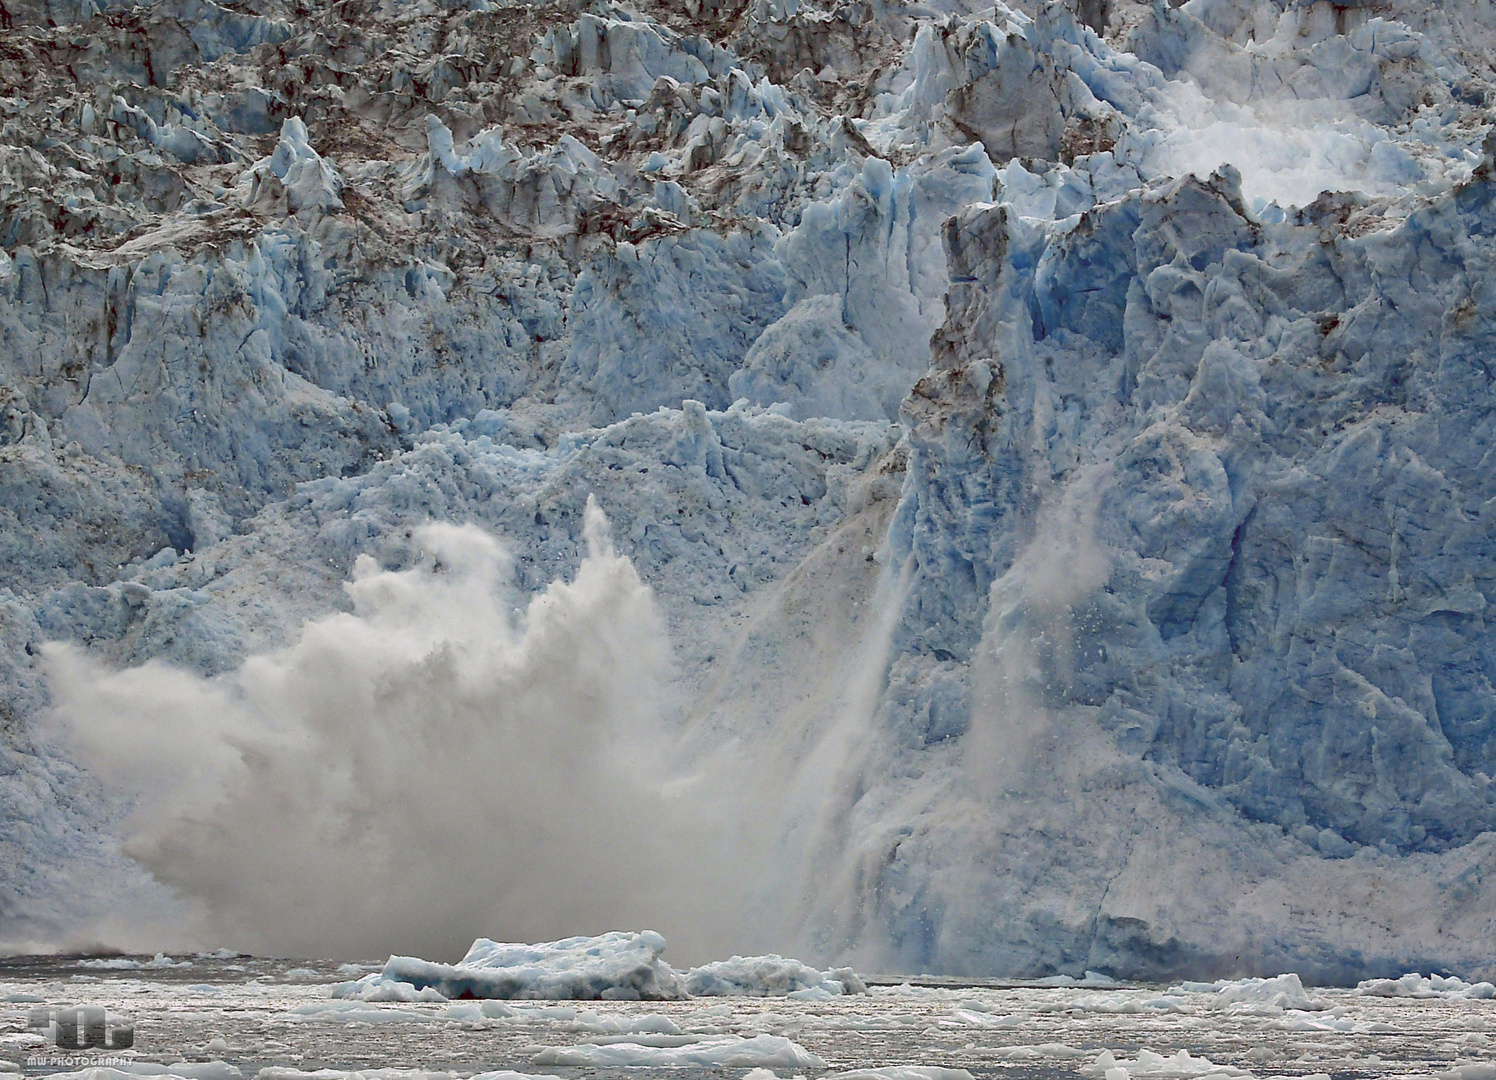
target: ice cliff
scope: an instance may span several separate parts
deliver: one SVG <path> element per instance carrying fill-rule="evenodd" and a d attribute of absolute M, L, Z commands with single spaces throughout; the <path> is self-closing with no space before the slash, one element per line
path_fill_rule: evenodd
<path fill-rule="evenodd" d="M 721 946 L 891 969 L 1022 975 L 1395 977 L 1412 968 L 1489 978 L 1496 851 L 1496 655 L 1483 618 L 1496 590 L 1491 547 L 1496 141 L 1489 139 L 1496 17 L 1485 3 L 1192 0 L 1183 4 L 854 0 L 238 3 L 26 2 L 7 5 L 0 35 L 0 640 L 0 940 L 15 947 L 142 935 L 185 905 L 201 932 L 253 948 L 453 955 L 478 935 L 559 937 L 657 921 L 586 889 L 629 879 L 753 932 Z M 631 829 L 675 817 L 740 821 L 732 857 L 700 879 L 661 843 L 618 872 Z M 558 791 L 646 744 L 668 760 L 647 796 L 622 782 L 569 808 Z M 265 876 L 305 865 L 299 924 Z M 752 802 L 754 814 L 699 793 L 714 786 Z M 587 840 L 562 826 L 602 820 Z"/>

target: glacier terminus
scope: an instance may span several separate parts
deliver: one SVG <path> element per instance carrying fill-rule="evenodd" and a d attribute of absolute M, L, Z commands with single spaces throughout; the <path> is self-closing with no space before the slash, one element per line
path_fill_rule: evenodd
<path fill-rule="evenodd" d="M 0 19 L 0 936 L 5 951 L 213 949 L 355 961 L 395 954 L 455 991 L 494 982 L 447 965 L 476 939 L 537 942 L 655 927 L 679 956 L 648 988 L 774 985 L 833 999 L 862 972 L 1177 984 L 1182 1016 L 1239 993 L 1307 1014 L 1306 984 L 1430 1000 L 1496 979 L 1496 972 L 1496 416 L 1496 5 L 1480 0 L 165 0 L 6 0 Z M 318 1008 L 431 1003 L 384 972 Z M 1097 1077 L 1227 1075 L 1118 1055 Z M 677 1049 L 683 1068 L 749 1060 L 731 1039 L 715 1057 Z M 620 1053 L 571 1050 L 552 1064 L 624 1066 Z M 764 1067 L 813 1067 L 775 1041 Z"/>

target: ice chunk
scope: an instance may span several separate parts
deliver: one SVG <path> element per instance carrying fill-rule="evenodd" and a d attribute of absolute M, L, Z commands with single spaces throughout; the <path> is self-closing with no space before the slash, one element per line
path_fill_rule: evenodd
<path fill-rule="evenodd" d="M 192 966 L 191 961 L 185 960 L 179 961 L 163 953 L 158 953 L 149 961 L 140 961 L 127 957 L 84 958 L 78 961 L 79 968 L 95 970 L 131 970 L 144 969 L 151 970 L 188 968 Z"/>
<path fill-rule="evenodd" d="M 972 1010 L 967 1008 L 958 1008 L 952 1013 L 957 1019 L 971 1026 L 987 1028 L 1007 1028 L 1018 1027 L 1023 1022 L 1018 1015 L 994 1015 L 989 1012 Z"/>
<path fill-rule="evenodd" d="M 1135 1060 L 1118 1059 L 1111 1050 L 1103 1051 L 1092 1065 L 1082 1070 L 1085 1075 L 1100 1077 L 1112 1080 L 1116 1077 L 1147 1077 L 1162 1080 L 1191 1080 L 1202 1077 L 1218 1078 L 1249 1077 L 1252 1073 L 1235 1067 L 1215 1064 L 1203 1056 L 1192 1056 L 1183 1048 L 1169 1058 L 1144 1048 L 1139 1050 Z"/>
<path fill-rule="evenodd" d="M 167 1064 L 139 1061 L 118 1063 L 113 1066 L 89 1068 L 77 1071 L 51 1074 L 61 1080 L 137 1080 L 141 1077 L 159 1078 L 159 1080 L 243 1080 L 243 1074 L 239 1068 L 220 1060 L 192 1063 L 183 1061 Z"/>
<path fill-rule="evenodd" d="M 145 969 L 183 969 L 192 967 L 192 962 L 188 960 L 177 961 L 171 956 L 158 952 L 151 960 L 144 963 L 140 966 Z"/>
<path fill-rule="evenodd" d="M 827 996 L 867 992 L 866 986 L 849 968 L 836 970 L 825 974 L 796 960 L 771 954 L 752 957 L 737 956 L 691 969 L 684 977 L 684 989 L 691 996 L 780 996 L 821 990 Z"/>
<path fill-rule="evenodd" d="M 334 1000 L 308 1003 L 294 1007 L 289 1014 L 292 1018 L 305 1020 L 350 1023 L 386 1024 L 425 1023 L 439 1019 L 438 1014 L 391 1008 L 381 1008 L 356 1001 Z"/>
<path fill-rule="evenodd" d="M 1040 1007 L 1040 1012 L 1067 1012 L 1076 1011 L 1109 1014 L 1182 1013 L 1190 1011 L 1185 998 L 1168 994 L 1154 996 L 1134 993 L 1109 993 L 1086 995 Z"/>
<path fill-rule="evenodd" d="M 1211 1006 L 1222 1007 L 1233 1005 L 1264 1006 L 1275 1009 L 1320 1010 L 1328 1007 L 1323 1001 L 1310 997 L 1304 988 L 1298 974 L 1288 973 L 1272 978 L 1248 978 L 1236 980 L 1224 980 L 1209 984 L 1183 984 L 1189 989 L 1215 995 L 1210 1001 Z"/>
<path fill-rule="evenodd" d="M 427 986 L 418 989 L 410 983 L 388 978 L 380 973 L 371 973 L 353 981 L 334 984 L 331 996 L 336 999 L 371 1002 L 386 1002 L 443 1001 L 448 1000 L 433 987 Z"/>
<path fill-rule="evenodd" d="M 1116 980 L 1098 972 L 1087 970 L 1081 980 L 1067 975 L 1055 975 L 1034 980 L 1033 985 L 1041 987 L 1090 987 L 1113 986 L 1117 985 Z"/>
<path fill-rule="evenodd" d="M 822 972 L 799 961 L 774 954 L 751 957 L 736 956 L 679 974 L 662 959 L 666 941 L 657 932 L 645 931 L 639 933 L 613 932 L 592 938 L 579 937 L 538 944 L 501 943 L 479 938 L 457 965 L 443 965 L 413 957 L 392 956 L 381 972 L 333 986 L 333 998 L 368 1001 L 409 1001 L 453 998 L 666 1000 L 692 996 L 790 996 L 815 999 L 867 992 L 867 987 L 850 967 Z M 626 1023 L 584 1014 L 607 1033 L 652 1031 L 675 1034 L 673 1022 L 664 1017 L 647 1017 Z"/>
<path fill-rule="evenodd" d="M 681 1029 L 670 1017 L 660 1014 L 649 1014 L 642 1016 L 616 1015 L 603 1015 L 593 1011 L 586 1011 L 577 1015 L 570 1025 L 572 1030 L 594 1032 L 604 1035 L 637 1034 L 675 1036 L 681 1035 Z M 486 1007 L 497 1002 L 484 1002 Z"/>
<path fill-rule="evenodd" d="M 242 1073 L 239 1067 L 221 1060 L 212 1060 L 205 1062 L 189 1062 L 181 1061 L 165 1064 L 149 1062 L 132 1062 L 118 1067 L 123 1071 L 138 1076 L 154 1077 L 159 1076 L 178 1077 L 184 1080 L 240 1080 Z"/>
<path fill-rule="evenodd" d="M 1496 1064 L 1484 1062 L 1457 1065 L 1450 1069 L 1434 1073 L 1435 1080 L 1496 1080 Z"/>
<path fill-rule="evenodd" d="M 972 1080 L 971 1074 L 961 1068 L 942 1068 L 937 1065 L 888 1065 L 882 1068 L 858 1068 L 840 1073 L 828 1073 L 820 1080 Z"/>
<path fill-rule="evenodd" d="M 1488 999 L 1496 997 L 1496 986 L 1489 982 L 1468 983 L 1454 976 L 1446 977 L 1435 974 L 1425 977 L 1417 973 L 1408 973 L 1397 979 L 1375 979 L 1360 982 L 1357 987 L 1358 992 L 1367 996 L 1415 998 L 1460 997 L 1471 999 Z"/>
<path fill-rule="evenodd" d="M 1033 1045 L 1021 1045 L 996 1048 L 993 1053 L 1003 1058 L 1013 1060 L 1037 1060 L 1047 1058 L 1066 1060 L 1080 1060 L 1091 1057 L 1090 1051 L 1061 1043 L 1042 1043 Z"/>
<path fill-rule="evenodd" d="M 679 977 L 660 957 L 665 947 L 665 938 L 651 930 L 635 933 L 614 931 L 597 937 L 577 937 L 537 944 L 504 943 L 478 938 L 457 965 L 444 965 L 412 957 L 391 956 L 382 972 L 385 979 L 407 983 L 419 989 L 432 988 L 448 998 L 471 997 L 511 999 L 566 999 L 669 1000 L 684 996 Z"/>
<path fill-rule="evenodd" d="M 456 1080 L 455 1073 L 417 1069 L 392 1068 L 351 1071 L 328 1069 L 306 1071 L 290 1067 L 272 1066 L 261 1069 L 253 1080 Z M 539 1080 L 523 1074 L 505 1071 L 483 1074 L 497 1080 Z"/>
<path fill-rule="evenodd" d="M 761 1034 L 748 1038 L 736 1035 L 707 1036 L 680 1046 L 652 1046 L 637 1042 L 588 1043 L 565 1047 L 546 1048 L 531 1059 L 537 1065 L 594 1067 L 618 1066 L 725 1068 L 798 1068 L 825 1069 L 826 1062 L 785 1037 Z"/>
<path fill-rule="evenodd" d="M 465 1002 L 453 1005 L 446 1009 L 442 1015 L 447 1019 L 462 1022 L 475 1022 L 494 1019 L 508 1019 L 521 1015 L 518 1011 L 497 1000 L 486 999 L 481 1001 Z M 424 989 L 419 993 L 437 995 L 430 987 Z M 407 984 L 396 984 L 411 989 Z"/>
<path fill-rule="evenodd" d="M 1208 1003 L 1212 1007 L 1224 1007 L 1232 1005 L 1258 1006 L 1276 1010 L 1291 1009 L 1305 1011 L 1322 1010 L 1329 1007 L 1324 1001 L 1310 997 L 1297 974 L 1289 973 L 1272 978 L 1247 978 L 1235 980 L 1221 980 L 1210 983 L 1188 981 L 1178 984 L 1169 991 L 1170 995 L 1187 994 L 1202 994 L 1213 995 Z"/>

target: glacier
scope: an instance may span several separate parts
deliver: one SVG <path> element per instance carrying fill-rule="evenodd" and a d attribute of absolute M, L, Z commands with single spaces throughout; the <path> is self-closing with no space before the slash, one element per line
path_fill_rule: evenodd
<path fill-rule="evenodd" d="M 1495 143 L 1490 134 L 1496 16 L 1485 3 L 1228 0 L 1003 3 L 812 0 L 304 4 L 26 0 L 7 9 L 0 236 L 0 943 L 18 951 L 106 940 L 151 951 L 176 944 L 454 957 L 481 933 L 539 940 L 657 922 L 695 958 L 772 950 L 870 971 L 1201 980 L 1282 974 L 1346 985 L 1418 971 L 1489 980 L 1496 839 L 1496 663 L 1483 617 L 1496 588 L 1490 544 Z"/>

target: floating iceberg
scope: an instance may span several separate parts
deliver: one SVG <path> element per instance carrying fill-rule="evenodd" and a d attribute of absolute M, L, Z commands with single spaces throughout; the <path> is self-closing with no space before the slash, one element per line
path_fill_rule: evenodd
<path fill-rule="evenodd" d="M 1251 1077 L 1250 1071 L 1230 1066 L 1218 1065 L 1203 1056 L 1193 1056 L 1183 1048 L 1170 1057 L 1143 1048 L 1138 1051 L 1135 1059 L 1118 1058 L 1109 1050 L 1101 1052 L 1091 1066 L 1081 1071 L 1088 1076 L 1103 1077 L 1107 1080 L 1127 1080 L 1132 1077 L 1156 1078 L 1160 1080 L 1196 1080 L 1200 1078 L 1220 1078 Z"/>
<path fill-rule="evenodd" d="M 958 1007 L 952 1011 L 957 1020 L 974 1027 L 989 1028 L 1011 1028 L 1020 1026 L 1022 1019 L 1018 1016 L 1009 1014 L 997 1015 L 991 1012 L 989 1008 L 976 1009 L 968 1007 Z"/>
<path fill-rule="evenodd" d="M 456 965 L 445 965 L 410 957 L 392 956 L 381 971 L 332 987 L 333 998 L 361 1001 L 421 1001 L 457 998 L 571 1000 L 668 1000 L 698 996 L 784 996 L 818 999 L 868 991 L 866 986 L 850 967 L 823 973 L 799 961 L 778 956 L 735 957 L 678 973 L 663 960 L 664 938 L 651 930 L 635 933 L 614 931 L 594 938 L 578 937 L 540 944 L 507 944 L 479 938 Z M 606 1031 L 663 1031 L 661 1027 L 615 1026 Z"/>
<path fill-rule="evenodd" d="M 339 1000 L 311 1002 L 296 1006 L 286 1015 L 291 1019 L 319 1022 L 360 1024 L 424 1024 L 438 1021 L 442 1018 L 435 1013 L 393 1008 L 379 1008 L 373 1001 L 400 1000 L 393 998 L 370 998 L 368 1002 L 357 1000 Z M 404 1000 L 431 1001 L 430 997 L 415 996 Z M 433 1000 L 446 1001 L 438 997 Z"/>
<path fill-rule="evenodd" d="M 689 996 L 834 996 L 867 992 L 867 987 L 849 967 L 823 973 L 798 961 L 771 954 L 757 957 L 737 956 L 691 969 L 684 976 L 684 989 Z"/>
<path fill-rule="evenodd" d="M 204 1062 L 192 1062 L 180 1061 L 168 1064 L 132 1061 L 119 1063 L 111 1066 L 99 1066 L 72 1072 L 62 1072 L 51 1074 L 69 1080 L 139 1080 L 144 1077 L 153 1080 L 244 1080 L 244 1073 L 236 1066 L 220 1060 Z"/>
<path fill-rule="evenodd" d="M 192 967 L 192 962 L 187 960 L 178 961 L 163 953 L 157 953 L 152 959 L 145 961 L 138 961 L 128 957 L 85 958 L 77 962 L 80 968 L 95 970 L 154 970 L 174 968 L 179 969 Z"/>
<path fill-rule="evenodd" d="M 651 930 L 637 933 L 613 932 L 592 938 L 578 937 L 531 945 L 502 943 L 477 938 L 462 960 L 450 966 L 410 957 L 390 957 L 381 974 L 382 981 L 407 983 L 419 990 L 432 989 L 447 998 L 658 1000 L 676 999 L 684 996 L 679 976 L 660 958 L 665 948 L 665 939 Z"/>
<path fill-rule="evenodd" d="M 838 1073 L 826 1073 L 820 1080 L 972 1080 L 971 1074 L 961 1068 L 943 1068 L 938 1065 L 884 1065 L 884 1068 L 859 1068 Z"/>
<path fill-rule="evenodd" d="M 1174 990 L 1213 995 L 1208 1002 L 1211 1007 L 1226 1007 L 1236 1005 L 1263 1007 L 1273 1010 L 1322 1010 L 1328 1007 L 1322 1000 L 1311 997 L 1306 991 L 1298 975 L 1291 972 L 1271 978 L 1250 978 L 1234 980 L 1221 980 L 1214 983 L 1185 982 Z"/>
<path fill-rule="evenodd" d="M 375 1003 L 382 1002 L 413 1002 L 420 1001 L 443 1002 L 448 999 L 430 986 L 418 989 L 410 983 L 384 977 L 379 973 L 371 973 L 352 981 L 334 984 L 331 995 L 337 999 Z"/>
<path fill-rule="evenodd" d="M 1470 983 L 1453 976 L 1446 977 L 1435 974 L 1426 977 L 1416 973 L 1408 973 L 1396 979 L 1378 979 L 1362 981 L 1357 986 L 1359 993 L 1370 996 L 1404 998 L 1427 998 L 1450 997 L 1476 1000 L 1496 998 L 1496 986 L 1489 982 Z"/>
<path fill-rule="evenodd" d="M 733 1035 L 682 1037 L 690 1040 L 679 1045 L 657 1046 L 636 1042 L 589 1043 L 543 1049 L 532 1058 L 532 1063 L 541 1066 L 699 1068 L 752 1068 L 823 1069 L 827 1066 L 824 1060 L 785 1037 L 761 1034 L 751 1037 Z"/>

